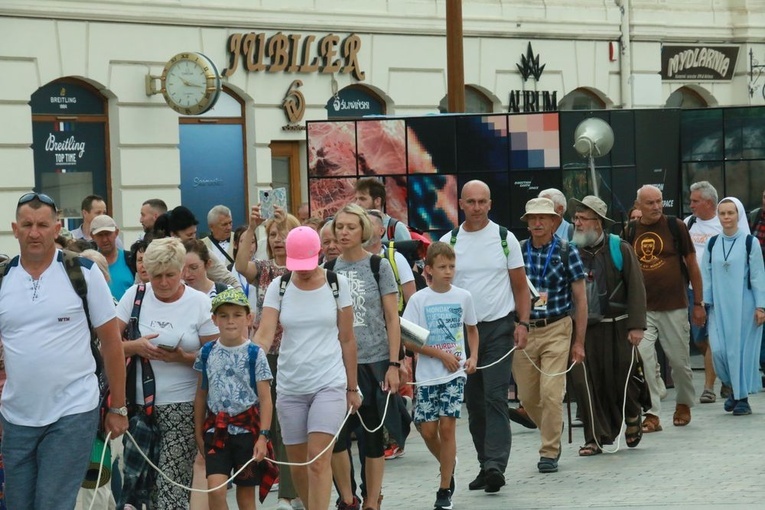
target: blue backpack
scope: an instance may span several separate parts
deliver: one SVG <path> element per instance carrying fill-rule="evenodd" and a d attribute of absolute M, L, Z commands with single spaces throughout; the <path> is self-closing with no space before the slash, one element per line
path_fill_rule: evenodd
<path fill-rule="evenodd" d="M 257 395 L 257 387 L 256 382 L 255 367 L 260 347 L 249 341 L 248 346 L 250 384 Z M 207 365 L 207 361 L 213 346 L 218 340 L 208 341 L 200 350 L 201 355 L 200 357 L 202 364 L 202 375 L 203 379 L 201 388 L 208 389 Z"/>

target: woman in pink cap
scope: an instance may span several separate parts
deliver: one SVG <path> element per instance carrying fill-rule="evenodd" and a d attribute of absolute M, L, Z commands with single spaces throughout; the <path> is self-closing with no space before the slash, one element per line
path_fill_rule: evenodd
<path fill-rule="evenodd" d="M 290 231 L 286 239 L 286 266 L 289 272 L 275 279 L 266 290 L 260 326 L 253 339 L 267 350 L 273 341 L 277 325 L 281 324 L 283 331 L 277 370 L 276 407 L 282 429 L 282 436 L 290 462 L 305 462 L 325 452 L 308 466 L 291 466 L 291 473 L 299 494 L 309 509 L 329 507 L 332 480 L 330 464 L 331 452 L 329 446 L 340 427 L 349 407 L 355 411 L 362 404 L 357 387 L 356 344 L 353 332 L 353 315 L 349 284 L 347 279 L 318 267 L 320 240 L 318 234 L 311 227 L 301 226 Z"/>

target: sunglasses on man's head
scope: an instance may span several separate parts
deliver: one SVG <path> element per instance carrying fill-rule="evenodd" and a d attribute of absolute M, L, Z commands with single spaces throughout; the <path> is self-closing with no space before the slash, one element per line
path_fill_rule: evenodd
<path fill-rule="evenodd" d="M 18 202 L 17 207 L 24 205 L 34 200 L 38 200 L 43 203 L 51 207 L 55 210 L 57 210 L 56 205 L 53 199 L 49 196 L 43 193 L 30 192 L 23 195 L 20 198 Z"/>

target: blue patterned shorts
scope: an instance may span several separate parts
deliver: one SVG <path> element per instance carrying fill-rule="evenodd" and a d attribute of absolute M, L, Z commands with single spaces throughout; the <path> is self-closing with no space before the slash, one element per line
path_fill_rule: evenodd
<path fill-rule="evenodd" d="M 459 418 L 463 399 L 465 381 L 465 377 L 458 377 L 450 381 L 441 384 L 422 386 L 417 387 L 416 401 L 414 409 L 414 420 L 416 423 L 437 421 L 441 417 L 448 417 Z"/>

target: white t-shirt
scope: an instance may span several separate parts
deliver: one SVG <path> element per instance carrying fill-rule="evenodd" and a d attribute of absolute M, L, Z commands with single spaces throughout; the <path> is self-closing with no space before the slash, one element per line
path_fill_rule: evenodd
<path fill-rule="evenodd" d="M 20 264 L 11 266 L 3 280 L 0 292 L 0 336 L 3 340 L 7 379 L 2 395 L 1 411 L 6 420 L 17 425 L 35 427 L 49 425 L 62 417 L 89 411 L 97 406 L 99 397 L 94 360 L 90 345 L 90 335 L 81 299 L 74 290 L 63 264 L 63 253 L 58 249 L 52 262 L 35 283 Z M 88 305 L 93 326 L 98 328 L 116 316 L 111 294 L 104 278 L 97 266 L 87 259 L 81 259 L 82 270 L 88 289 Z"/>
<path fill-rule="evenodd" d="M 473 298 L 478 321 L 483 322 L 496 320 L 506 316 L 515 309 L 514 297 L 512 292 L 508 270 L 525 266 L 519 243 L 513 233 L 509 231 L 506 237 L 509 253 L 506 257 L 502 247 L 499 226 L 491 220 L 487 226 L 477 232 L 469 232 L 460 227 L 454 247 L 456 255 L 456 271 L 453 284 L 470 292 Z M 447 232 L 440 240 L 450 245 L 451 232 Z"/>
<path fill-rule="evenodd" d="M 218 328 L 211 321 L 211 311 L 210 298 L 205 294 L 187 286 L 179 299 L 169 304 L 157 299 L 148 283 L 139 316 L 139 330 L 143 336 L 157 332 L 160 336 L 151 341 L 156 344 L 161 338 L 166 345 L 180 341 L 179 347 L 186 352 L 194 352 L 199 350 L 201 346 L 200 337 L 219 334 Z M 150 360 L 155 378 L 155 405 L 161 405 L 194 401 L 198 376 L 191 366 L 180 363 Z M 117 318 L 128 324 L 138 286 L 134 286 L 127 290 L 117 307 Z M 143 404 L 142 372 L 140 362 L 137 366 L 136 387 L 136 401 Z"/>
<path fill-rule="evenodd" d="M 411 298 L 402 317 L 429 330 L 430 334 L 427 341 L 428 346 L 447 351 L 459 357 L 461 367 L 467 358 L 465 354 L 465 342 L 463 325 L 477 325 L 477 320 L 470 292 L 452 285 L 449 291 L 441 293 L 425 288 L 415 293 Z M 431 384 L 442 384 L 458 377 L 467 377 L 464 372 L 450 373 L 440 360 L 426 355 L 419 355 L 416 369 L 416 380 L 426 382 L 435 379 Z"/>
<path fill-rule="evenodd" d="M 347 381 L 339 338 L 338 319 L 338 310 L 352 306 L 349 284 L 346 277 L 338 275 L 339 296 L 337 302 L 327 282 L 317 289 L 308 291 L 299 289 L 290 281 L 281 300 L 279 294 L 281 277 L 276 278 L 267 288 L 263 306 L 280 311 L 279 318 L 283 331 L 277 366 L 277 393 L 287 395 L 307 395 L 312 394 L 323 388 L 345 386 Z"/>
<path fill-rule="evenodd" d="M 404 255 L 397 251 L 394 251 L 394 260 L 396 264 L 400 282 L 402 285 L 415 280 L 412 269 Z M 387 248 L 383 247 L 378 255 L 387 260 Z"/>
<path fill-rule="evenodd" d="M 697 262 L 701 264 L 701 257 L 704 256 L 707 241 L 715 235 L 722 233 L 722 228 L 719 219 L 716 215 L 711 219 L 707 220 L 703 220 L 697 217 L 693 225 L 690 227 L 689 232 L 696 251 Z M 683 221 L 688 225 L 691 217 L 690 215 Z"/>

